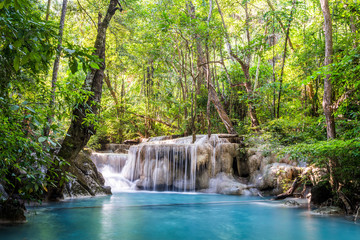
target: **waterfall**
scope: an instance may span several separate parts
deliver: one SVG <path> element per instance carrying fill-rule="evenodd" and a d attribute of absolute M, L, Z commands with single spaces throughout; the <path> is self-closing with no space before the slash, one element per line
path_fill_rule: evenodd
<path fill-rule="evenodd" d="M 123 177 L 135 183 L 138 188 L 146 190 L 175 191 L 195 191 L 196 171 L 196 152 L 197 146 L 193 144 L 182 144 L 168 143 L 166 144 L 150 143 L 130 147 L 128 156 L 128 160 L 121 173 Z"/>
<path fill-rule="evenodd" d="M 102 174 L 105 180 L 105 185 L 110 186 L 113 192 L 127 190 L 133 189 L 133 183 L 122 176 L 121 172 L 123 168 L 126 164 L 128 156 L 127 154 L 105 153 L 92 153 L 91 158 L 94 163 L 99 170 Z"/>
<path fill-rule="evenodd" d="M 221 156 L 222 147 L 225 143 L 230 144 L 228 140 L 224 138 L 220 138 L 216 135 L 212 135 L 210 139 L 205 135 L 197 135 L 195 143 L 192 143 L 192 137 L 186 137 L 174 139 L 170 139 L 165 137 L 159 137 L 150 139 L 146 142 L 138 145 L 134 145 L 130 147 L 127 154 L 101 153 L 93 153 L 92 159 L 103 175 L 105 179 L 105 184 L 111 186 L 112 191 L 119 191 L 135 189 L 159 191 L 171 191 L 192 192 L 199 189 L 207 188 L 211 177 L 215 177 L 220 171 L 225 171 L 230 174 L 232 170 L 227 166 L 232 166 L 233 155 L 235 154 L 235 150 L 226 159 Z"/>

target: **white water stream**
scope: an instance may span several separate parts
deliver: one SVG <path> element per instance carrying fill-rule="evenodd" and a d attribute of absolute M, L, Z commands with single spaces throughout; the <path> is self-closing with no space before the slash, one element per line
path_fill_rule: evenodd
<path fill-rule="evenodd" d="M 220 140 L 217 135 L 212 135 L 209 141 L 206 135 L 198 135 L 194 144 L 191 137 L 180 138 L 171 140 L 163 140 L 160 138 L 156 138 L 144 143 L 130 147 L 128 154 L 102 153 L 93 153 L 91 157 L 93 161 L 102 173 L 105 179 L 105 185 L 111 186 L 113 192 L 140 189 L 144 190 L 177 191 L 188 192 L 195 191 L 198 165 L 197 166 L 198 153 L 197 151 L 200 146 L 207 144 L 211 146 L 211 160 L 212 178 L 215 174 L 216 160 L 216 147 L 227 140 L 223 139 Z"/>

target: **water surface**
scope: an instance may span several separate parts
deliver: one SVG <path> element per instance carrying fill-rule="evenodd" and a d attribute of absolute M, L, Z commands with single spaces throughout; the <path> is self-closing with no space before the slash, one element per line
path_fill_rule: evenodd
<path fill-rule="evenodd" d="M 109 196 L 70 200 L 59 203 L 53 203 L 30 209 L 28 217 L 28 223 L 24 225 L 0 227 L 0 239 L 44 239 L 48 240 L 65 239 L 158 239 L 252 239 L 257 240 L 266 239 L 282 240 L 295 239 L 304 240 L 335 239 L 360 240 L 360 225 L 346 220 L 341 217 L 325 217 L 311 214 L 305 209 L 283 207 L 281 203 L 253 197 L 219 195 L 213 194 L 191 194 L 148 192 L 123 192 Z"/>

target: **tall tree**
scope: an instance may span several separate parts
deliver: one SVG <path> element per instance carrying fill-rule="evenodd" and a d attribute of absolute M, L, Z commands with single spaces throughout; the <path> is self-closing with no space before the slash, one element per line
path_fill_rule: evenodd
<path fill-rule="evenodd" d="M 332 92 L 331 75 L 329 72 L 324 79 L 324 88 L 323 105 L 324 113 L 326 118 L 327 138 L 329 140 L 336 138 L 335 126 L 335 122 L 333 113 L 332 100 Z M 330 66 L 332 62 L 333 49 L 332 28 L 332 21 L 329 6 L 328 0 L 320 0 L 322 12 L 323 12 L 324 20 L 325 44 L 325 57 L 324 66 Z M 340 178 L 338 174 L 338 169 L 340 166 L 339 161 L 335 157 L 331 157 L 329 160 L 330 180 L 333 190 L 337 193 L 339 198 L 344 204 L 348 214 L 350 214 L 354 211 L 349 200 L 342 191 L 341 189 L 343 185 Z"/>
<path fill-rule="evenodd" d="M 86 121 L 98 114 L 99 105 L 101 100 L 103 80 L 104 79 L 105 61 L 106 35 L 106 31 L 112 18 L 117 10 L 123 11 L 118 1 L 119 0 L 111 0 L 104 18 L 102 20 L 102 16 L 99 12 L 99 17 L 96 41 L 95 42 L 95 51 L 94 55 L 98 56 L 101 61 L 99 68 L 91 68 L 86 77 L 83 85 L 83 89 L 91 92 L 91 95 L 83 102 L 76 107 L 73 112 L 73 117 L 65 138 L 62 144 L 62 146 L 58 154 L 59 157 L 69 162 L 73 160 L 84 147 L 87 143 L 92 135 L 96 133 L 95 122 L 97 120 Z M 62 197 L 62 187 L 59 181 L 57 188 L 54 188 L 49 191 L 49 199 L 54 200 Z M 61 170 L 66 171 L 68 167 L 64 166 Z"/>
<path fill-rule="evenodd" d="M 335 123 L 332 106 L 332 86 L 330 78 L 331 78 L 331 74 L 327 74 L 324 80 L 324 88 L 323 105 L 324 113 L 326 118 L 327 138 L 330 139 L 334 139 L 336 136 L 335 127 Z M 332 21 L 329 6 L 328 0 L 320 0 L 322 12 L 323 12 L 324 20 L 325 45 L 325 55 L 324 66 L 330 67 L 332 61 L 333 49 L 332 26 Z"/>

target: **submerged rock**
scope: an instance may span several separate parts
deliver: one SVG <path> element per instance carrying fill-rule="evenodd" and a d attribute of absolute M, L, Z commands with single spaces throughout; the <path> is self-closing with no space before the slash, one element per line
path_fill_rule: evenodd
<path fill-rule="evenodd" d="M 73 176 L 71 177 L 69 182 L 67 182 L 63 192 L 65 198 L 82 197 L 100 195 L 104 195 L 111 194 L 111 190 L 107 187 L 104 186 L 105 181 L 101 173 L 97 169 L 95 165 L 89 157 L 84 153 L 80 152 L 74 161 L 70 164 L 69 171 Z"/>
<path fill-rule="evenodd" d="M 284 203 L 285 206 L 294 207 L 299 207 L 300 205 L 297 201 L 293 200 L 286 200 Z"/>
<path fill-rule="evenodd" d="M 335 206 L 325 206 L 327 207 L 323 207 L 313 210 L 312 212 L 316 214 L 327 215 L 340 215 L 344 214 L 344 210 L 339 207 Z"/>

